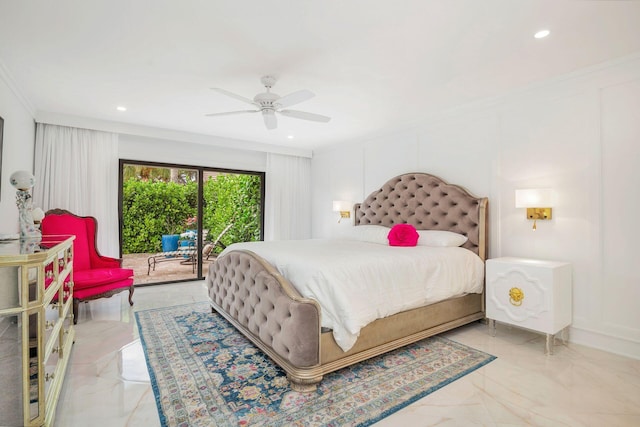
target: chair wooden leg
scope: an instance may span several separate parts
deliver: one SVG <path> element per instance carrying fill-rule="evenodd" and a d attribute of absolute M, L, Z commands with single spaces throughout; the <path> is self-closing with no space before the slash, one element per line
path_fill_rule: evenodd
<path fill-rule="evenodd" d="M 129 298 L 128 298 L 130 306 L 133 306 L 133 299 L 134 287 L 132 284 L 129 289 Z"/>
<path fill-rule="evenodd" d="M 74 325 L 77 324 L 78 319 L 79 301 L 78 299 L 74 298 L 73 301 L 73 323 Z"/>

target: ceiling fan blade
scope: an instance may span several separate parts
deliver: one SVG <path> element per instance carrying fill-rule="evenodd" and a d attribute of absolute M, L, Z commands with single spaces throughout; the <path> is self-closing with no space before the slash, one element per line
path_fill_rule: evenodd
<path fill-rule="evenodd" d="M 302 111 L 294 110 L 282 110 L 278 112 L 285 116 L 306 120 L 320 122 L 328 122 L 332 119 L 326 116 L 321 115 Z"/>
<path fill-rule="evenodd" d="M 219 88 L 210 88 L 213 90 L 225 95 L 243 102 L 248 103 L 254 105 L 258 105 L 257 103 L 250 99 L 226 90 Z"/>
<path fill-rule="evenodd" d="M 240 110 L 238 111 L 224 112 L 218 113 L 214 113 L 206 114 L 204 115 L 210 117 L 215 116 L 222 116 L 239 114 L 248 113 L 253 113 L 261 111 L 259 110 Z"/>
<path fill-rule="evenodd" d="M 275 115 L 273 110 L 263 110 L 262 112 L 265 125 L 267 129 L 272 130 L 277 128 L 277 119 Z"/>
<path fill-rule="evenodd" d="M 316 95 L 308 90 L 301 90 L 287 95 L 280 98 L 273 103 L 279 108 L 285 108 L 294 105 L 312 98 Z"/>

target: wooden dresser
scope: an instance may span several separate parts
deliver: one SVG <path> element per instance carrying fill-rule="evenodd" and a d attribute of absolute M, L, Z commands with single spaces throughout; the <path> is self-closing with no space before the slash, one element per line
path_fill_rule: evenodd
<path fill-rule="evenodd" d="M 62 386 L 74 337 L 72 308 L 73 258 L 73 236 L 45 236 L 39 239 L 0 241 L 0 364 L 2 371 L 0 378 L 0 426 L 49 426 L 53 424 L 57 402 Z"/>

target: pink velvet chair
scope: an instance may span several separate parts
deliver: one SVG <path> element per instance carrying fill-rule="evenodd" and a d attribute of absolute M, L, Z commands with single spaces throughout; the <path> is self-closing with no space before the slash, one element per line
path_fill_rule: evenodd
<path fill-rule="evenodd" d="M 122 260 L 100 255 L 96 248 L 97 222 L 94 217 L 82 217 L 61 209 L 54 209 L 47 212 L 41 224 L 42 235 L 76 235 L 73 245 L 74 252 L 73 267 L 73 304 L 74 324 L 77 323 L 79 302 L 108 297 L 125 290 L 129 290 L 129 304 L 133 305 L 132 297 L 134 292 L 133 280 L 134 270 L 122 268 Z"/>

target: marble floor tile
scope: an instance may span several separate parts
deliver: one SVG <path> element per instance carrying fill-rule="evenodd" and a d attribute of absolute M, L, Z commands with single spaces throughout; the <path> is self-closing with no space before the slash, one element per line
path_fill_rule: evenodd
<path fill-rule="evenodd" d="M 582 346 L 557 342 L 552 355 L 544 355 L 545 339 L 542 335 L 498 323 L 496 336 L 491 335 L 486 324 L 474 323 L 443 334 L 448 338 L 497 356 L 496 360 L 395 413 L 375 424 L 381 427 L 414 426 L 604 426 L 640 426 L 640 361 Z M 191 282 L 135 288 L 133 308 L 128 305 L 126 293 L 80 305 L 75 343 L 56 414 L 55 427 L 118 427 L 159 426 L 160 422 L 133 311 L 183 304 L 207 300 L 204 281 Z"/>

